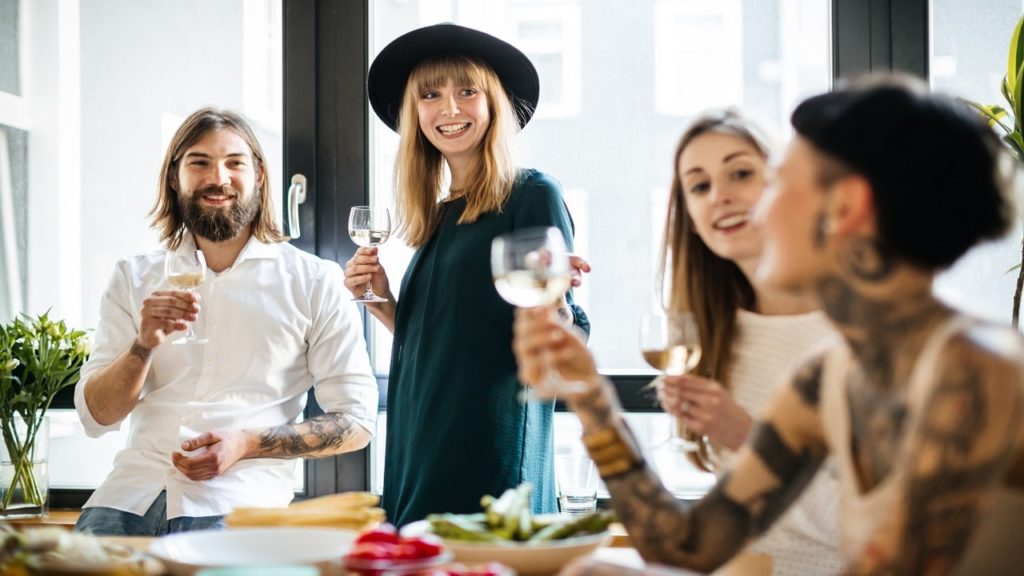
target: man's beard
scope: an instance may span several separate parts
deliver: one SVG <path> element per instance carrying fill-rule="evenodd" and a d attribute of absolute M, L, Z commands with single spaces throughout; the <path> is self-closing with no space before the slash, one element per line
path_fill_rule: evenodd
<path fill-rule="evenodd" d="M 258 190 L 254 190 L 248 199 L 242 198 L 240 193 L 229 186 L 211 186 L 194 191 L 189 202 L 183 206 L 183 223 L 193 234 L 215 242 L 221 242 L 235 238 L 254 222 L 259 206 Z M 235 199 L 226 208 L 218 207 L 205 207 L 200 204 L 200 200 L 207 195 L 225 195 Z"/>

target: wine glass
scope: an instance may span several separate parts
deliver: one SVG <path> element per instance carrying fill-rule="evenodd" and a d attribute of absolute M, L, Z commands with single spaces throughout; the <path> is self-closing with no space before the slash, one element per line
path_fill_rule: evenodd
<path fill-rule="evenodd" d="M 369 206 L 355 206 L 351 208 L 349 219 L 349 234 L 354 243 L 363 247 L 373 247 L 384 243 L 391 234 L 391 220 L 389 210 L 385 208 L 377 208 Z M 375 295 L 372 290 L 372 281 L 367 283 L 366 289 L 362 296 L 351 299 L 357 302 L 387 302 L 386 298 Z"/>
<path fill-rule="evenodd" d="M 165 258 L 165 274 L 168 281 L 174 287 L 188 292 L 192 292 L 205 281 L 207 267 L 204 254 L 200 249 L 181 253 L 172 251 L 167 252 Z M 177 345 L 186 344 L 204 344 L 209 341 L 204 338 L 199 338 L 194 334 L 191 322 L 187 322 L 187 331 L 183 338 L 174 341 L 171 343 Z"/>
<path fill-rule="evenodd" d="M 645 314 L 641 317 L 640 332 L 640 345 L 643 358 L 649 365 L 667 375 L 682 375 L 695 368 L 701 359 L 701 347 L 697 325 L 691 313 Z M 700 450 L 699 444 L 686 438 L 686 427 L 681 420 L 676 419 L 670 438 L 666 441 L 682 451 L 689 452 Z"/>
<path fill-rule="evenodd" d="M 497 292 L 504 300 L 518 307 L 548 306 L 558 302 L 571 286 L 571 271 L 567 248 L 560 231 L 553 227 L 523 228 L 497 237 L 492 241 L 491 258 L 492 274 Z M 566 393 L 583 389 L 581 384 L 563 382 L 550 368 L 543 383 L 527 392 L 526 399 L 547 400 L 561 392 Z"/>

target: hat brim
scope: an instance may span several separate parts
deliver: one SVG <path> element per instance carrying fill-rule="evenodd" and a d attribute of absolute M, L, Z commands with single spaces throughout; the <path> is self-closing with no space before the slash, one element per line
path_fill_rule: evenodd
<path fill-rule="evenodd" d="M 511 100 L 521 128 L 531 119 L 539 98 L 539 81 L 537 71 L 525 54 L 510 44 L 486 33 L 453 24 L 439 24 L 414 30 L 395 39 L 378 54 L 369 68 L 367 80 L 367 92 L 372 108 L 380 119 L 392 130 L 397 130 L 398 120 L 403 95 L 408 78 L 414 67 L 424 59 L 450 54 L 463 54 L 480 58 L 494 70 Z"/>

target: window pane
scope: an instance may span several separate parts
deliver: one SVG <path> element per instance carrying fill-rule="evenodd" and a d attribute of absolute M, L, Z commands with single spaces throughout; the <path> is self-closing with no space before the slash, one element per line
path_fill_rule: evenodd
<path fill-rule="evenodd" d="M 8 322 L 22 309 L 28 289 L 27 282 L 27 234 L 28 230 L 27 197 L 27 156 L 28 132 L 0 124 L 0 322 Z"/>
<path fill-rule="evenodd" d="M 15 95 L 21 95 L 20 62 L 20 30 L 19 26 L 20 18 L 20 0 L 0 0 L 0 91 Z"/>
<path fill-rule="evenodd" d="M 655 272 L 676 140 L 694 115 L 711 106 L 739 105 L 777 131 L 786 126 L 789 112 L 803 96 L 829 88 L 829 1 L 823 0 L 651 0 L 624 4 L 613 0 L 508 0 L 487 4 L 486 11 L 470 0 L 436 0 L 406 3 L 374 3 L 371 56 L 397 36 L 419 26 L 448 21 L 481 29 L 513 43 L 529 55 L 541 74 L 541 95 L 537 115 L 518 138 L 522 164 L 551 174 L 561 182 L 576 225 L 576 251 L 591 260 L 594 269 L 576 295 L 594 323 L 590 343 L 604 372 L 648 372 L 637 349 L 636 318 L 653 305 Z M 371 194 L 374 202 L 392 202 L 392 173 L 397 137 L 372 116 Z M 396 237 L 382 248 L 382 259 L 396 287 L 411 254 Z M 376 369 L 386 373 L 390 351 L 390 333 L 374 330 Z"/>
<path fill-rule="evenodd" d="M 990 0 L 980 3 L 969 0 L 932 0 L 932 26 L 931 79 L 933 87 L 983 104 L 997 104 L 1007 107 L 999 88 L 1007 69 L 1008 46 L 1015 25 L 1022 12 L 1021 0 Z M 1002 240 L 974 248 L 953 267 L 938 277 L 935 286 L 939 294 L 959 307 L 1000 322 L 1009 322 L 1012 312 L 1012 302 L 1017 272 L 1007 273 L 1008 269 L 1020 262 L 1022 229 L 1019 220 L 1008 236 Z M 1018 205 L 1024 205 L 1020 197 L 1018 185 Z"/>
<path fill-rule="evenodd" d="M 102 294 L 118 259 L 160 246 L 156 232 L 149 227 L 148 213 L 156 198 L 159 171 L 169 139 L 185 116 L 205 105 L 242 112 L 252 122 L 267 157 L 275 205 L 279 206 L 285 178 L 282 169 L 281 1 L 275 0 L 208 2 L 201 0 L 151 0 L 143 6 L 134 0 L 106 0 L 102 2 L 33 2 L 25 15 L 25 32 L 19 40 L 33 39 L 23 103 L 28 149 L 22 144 L 21 159 L 27 173 L 22 197 L 15 196 L 15 214 L 24 213 L 27 222 L 16 230 L 27 235 L 27 258 L 37 265 L 16 274 L 25 295 L 21 310 L 34 314 L 48 310 L 77 328 L 95 329 Z M 54 411 L 52 476 L 56 487 L 95 487 L 109 471 L 114 453 L 123 446 L 126 432 L 98 439 L 86 439 L 72 411 Z M 2 55 L 0 68 L 8 66 L 8 58 Z M 6 129 L 8 144 L 17 139 Z M 0 9 L 7 10 L 8 0 L 0 0 Z"/>

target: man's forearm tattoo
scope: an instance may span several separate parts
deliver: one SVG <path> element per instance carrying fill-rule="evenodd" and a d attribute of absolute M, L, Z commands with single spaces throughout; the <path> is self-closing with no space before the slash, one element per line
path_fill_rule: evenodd
<path fill-rule="evenodd" d="M 349 415 L 331 413 L 317 416 L 303 423 L 292 425 L 281 425 L 262 432 L 259 438 L 261 452 L 268 456 L 296 457 L 328 455 L 335 453 L 357 434 L 358 426 Z"/>

